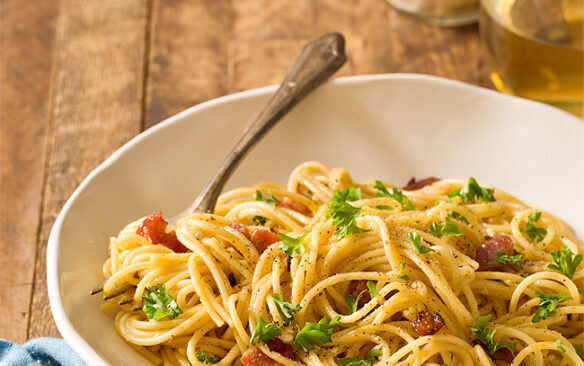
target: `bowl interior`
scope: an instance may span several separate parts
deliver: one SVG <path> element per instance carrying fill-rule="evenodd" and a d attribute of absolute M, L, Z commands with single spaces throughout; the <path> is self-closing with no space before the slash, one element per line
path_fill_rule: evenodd
<path fill-rule="evenodd" d="M 398 74 L 342 78 L 323 86 L 295 109 L 256 146 L 233 176 L 227 188 L 268 180 L 285 183 L 288 175 L 297 164 L 309 160 L 319 160 L 332 167 L 346 167 L 357 181 L 381 179 L 401 185 L 413 176 L 421 178 L 428 176 L 467 178 L 472 175 L 480 182 L 497 187 L 558 216 L 570 224 L 580 238 L 584 238 L 584 217 L 579 212 L 584 202 L 584 122 L 568 114 L 545 105 L 502 95 L 491 91 L 435 77 Z M 123 341 L 115 332 L 111 315 L 99 311 L 100 296 L 89 296 L 89 290 L 102 281 L 101 267 L 107 256 L 108 240 L 130 221 L 158 210 L 169 216 L 179 212 L 193 200 L 249 122 L 262 107 L 275 88 L 269 87 L 228 96 L 199 105 L 179 114 L 138 136 L 110 157 L 86 179 L 68 201 L 56 222 L 49 240 L 48 257 L 48 280 L 52 311 L 62 335 L 89 364 L 139 365 L 148 363 Z"/>

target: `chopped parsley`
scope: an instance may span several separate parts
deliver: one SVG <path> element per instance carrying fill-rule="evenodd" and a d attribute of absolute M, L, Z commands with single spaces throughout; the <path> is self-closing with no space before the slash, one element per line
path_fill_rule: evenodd
<path fill-rule="evenodd" d="M 485 203 L 497 201 L 494 197 L 495 188 L 484 188 L 479 185 L 475 178 L 471 177 L 468 181 L 466 185 L 459 189 L 453 191 L 447 196 L 451 197 L 459 196 L 463 202 L 474 202 L 478 199 Z"/>
<path fill-rule="evenodd" d="M 348 306 L 350 310 L 350 314 L 354 313 L 357 309 L 357 308 L 359 301 L 363 295 L 367 292 L 369 292 L 369 293 L 372 298 L 376 296 L 377 294 L 377 290 L 375 282 L 371 281 L 367 281 L 366 285 L 367 289 L 362 291 L 358 294 L 356 298 L 354 296 L 350 295 L 345 298 L 345 301 Z"/>
<path fill-rule="evenodd" d="M 266 323 L 261 316 L 258 319 L 256 326 L 251 339 L 250 340 L 250 346 L 253 345 L 253 341 L 257 338 L 257 343 L 267 342 L 273 338 L 281 335 L 282 331 L 280 327 L 276 324 L 272 323 Z"/>
<path fill-rule="evenodd" d="M 338 238 L 342 238 L 348 235 L 368 231 L 357 226 L 356 220 L 362 209 L 358 207 L 354 207 L 345 201 L 353 201 L 362 199 L 360 189 L 351 188 L 341 191 L 335 191 L 334 195 L 329 204 L 328 212 L 330 217 L 333 219 L 333 225 L 337 228 L 335 234 Z"/>
<path fill-rule="evenodd" d="M 566 353 L 566 349 L 563 346 L 561 342 L 562 341 L 558 339 L 555 343 L 558 351 L 562 355 Z"/>
<path fill-rule="evenodd" d="M 547 230 L 543 228 L 535 226 L 535 222 L 539 220 L 542 214 L 540 211 L 538 211 L 533 213 L 528 216 L 528 222 L 525 228 L 521 228 L 520 231 L 525 233 L 529 237 L 532 242 L 539 242 L 543 240 L 547 234 Z"/>
<path fill-rule="evenodd" d="M 447 217 L 450 217 L 458 220 L 468 225 L 469 223 L 465 216 L 464 216 L 458 212 L 453 210 L 447 210 Z"/>
<path fill-rule="evenodd" d="M 255 215 L 252 217 L 252 221 L 257 225 L 261 225 L 262 226 L 266 224 L 267 218 L 263 216 Z"/>
<path fill-rule="evenodd" d="M 377 345 L 368 352 L 366 356 L 366 361 L 359 358 L 339 358 L 338 361 L 341 366 L 371 366 L 382 357 L 383 353 L 382 349 L 382 345 Z"/>
<path fill-rule="evenodd" d="M 539 292 L 536 292 L 536 294 L 540 299 L 540 303 L 538 308 L 532 319 L 532 323 L 539 323 L 542 319 L 546 319 L 550 316 L 555 315 L 555 310 L 559 304 L 567 301 L 571 298 L 569 296 L 562 294 L 547 294 Z"/>
<path fill-rule="evenodd" d="M 298 304 L 295 305 L 291 303 L 284 302 L 281 294 L 275 294 L 271 295 L 274 301 L 278 310 L 282 316 L 283 320 L 283 326 L 289 326 L 293 317 L 293 314 L 301 310 L 301 306 Z"/>
<path fill-rule="evenodd" d="M 582 253 L 575 256 L 573 252 L 568 248 L 563 245 L 560 252 L 551 251 L 550 253 L 555 263 L 556 264 L 549 264 L 548 268 L 556 270 L 562 273 L 568 277 L 568 278 L 572 279 L 575 271 L 583 258 Z"/>
<path fill-rule="evenodd" d="M 425 254 L 432 251 L 436 251 L 434 249 L 427 247 L 424 245 L 422 243 L 420 234 L 416 232 L 410 231 L 407 235 L 409 239 L 413 245 L 415 250 L 419 253 L 421 254 Z"/>
<path fill-rule="evenodd" d="M 578 354 L 580 358 L 584 360 L 584 344 L 581 344 L 578 346 L 577 353 Z"/>
<path fill-rule="evenodd" d="M 208 354 L 208 353 L 202 350 L 198 350 L 196 353 L 196 356 L 198 360 L 206 364 L 214 364 L 218 362 L 219 362 L 219 358 L 217 356 Z"/>
<path fill-rule="evenodd" d="M 393 187 L 391 194 L 381 181 L 376 180 L 374 186 L 378 191 L 375 197 L 388 197 L 393 199 L 400 203 L 405 210 L 414 210 L 413 205 L 407 196 L 403 194 L 403 192 L 396 187 Z"/>
<path fill-rule="evenodd" d="M 281 240 L 278 249 L 289 256 L 294 257 L 301 256 L 305 251 L 305 247 L 303 241 L 307 234 L 295 238 L 288 236 L 282 233 L 278 233 L 278 236 Z"/>
<path fill-rule="evenodd" d="M 404 270 L 407 263 L 406 261 L 402 261 L 400 264 L 399 274 L 398 277 L 399 279 L 403 279 L 407 281 L 409 281 L 409 276 L 405 275 L 402 274 L 403 270 Z"/>
<path fill-rule="evenodd" d="M 173 296 L 168 293 L 165 286 L 157 282 L 156 286 L 147 287 L 142 296 L 144 305 L 143 305 L 142 310 L 150 321 L 157 321 L 166 317 L 174 318 L 184 312 L 178 307 L 178 306 Z"/>
<path fill-rule="evenodd" d="M 523 266 L 519 263 L 522 259 L 522 255 L 520 254 L 511 256 L 506 254 L 504 251 L 496 251 L 495 254 L 496 258 L 495 262 L 490 262 L 489 265 L 495 265 L 504 264 L 502 265 L 511 264 L 516 264 L 520 269 Z"/>
<path fill-rule="evenodd" d="M 430 228 L 432 235 L 437 237 L 448 236 L 462 236 L 463 234 L 461 229 L 457 225 L 453 223 L 449 217 L 446 217 L 444 224 L 435 222 L 433 222 Z"/>
<path fill-rule="evenodd" d="M 262 201 L 274 206 L 275 206 L 277 202 L 280 202 L 280 200 L 275 197 L 268 192 L 264 198 L 264 196 L 260 190 L 256 190 L 256 194 L 255 199 L 257 201 Z"/>
<path fill-rule="evenodd" d="M 297 349 L 301 349 L 307 352 L 314 349 L 316 347 L 332 341 L 331 337 L 334 326 L 340 323 L 340 316 L 337 316 L 331 320 L 326 317 L 324 317 L 317 323 L 306 322 L 302 330 L 297 333 L 293 344 Z"/>
<path fill-rule="evenodd" d="M 476 326 L 468 326 L 474 336 L 476 337 L 487 346 L 487 350 L 491 355 L 501 348 L 506 348 L 510 350 L 514 357 L 514 350 L 516 346 L 516 343 L 506 342 L 499 342 L 493 339 L 496 332 L 496 330 L 490 331 L 490 329 L 486 327 L 487 323 L 491 320 L 492 316 L 493 315 L 489 315 L 478 317 Z"/>

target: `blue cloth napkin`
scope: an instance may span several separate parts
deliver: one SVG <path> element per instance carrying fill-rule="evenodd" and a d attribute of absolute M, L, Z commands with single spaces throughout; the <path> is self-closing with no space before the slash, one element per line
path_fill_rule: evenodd
<path fill-rule="evenodd" d="M 61 339 L 51 338 L 38 338 L 29 341 L 22 346 L 7 340 L 0 339 L 0 366 L 85 366 L 85 364 L 77 354 L 75 354 L 65 341 Z"/>

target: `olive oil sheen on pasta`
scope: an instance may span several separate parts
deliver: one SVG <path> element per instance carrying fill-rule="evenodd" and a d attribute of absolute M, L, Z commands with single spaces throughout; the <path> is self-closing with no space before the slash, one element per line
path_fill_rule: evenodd
<path fill-rule="evenodd" d="M 536 100 L 554 105 L 583 118 L 584 80 L 583 74 L 584 64 L 584 28 L 583 24 L 584 10 L 584 0 L 483 0 L 482 5 L 480 27 L 484 54 L 490 71 L 491 80 L 499 90 L 505 93 Z"/>

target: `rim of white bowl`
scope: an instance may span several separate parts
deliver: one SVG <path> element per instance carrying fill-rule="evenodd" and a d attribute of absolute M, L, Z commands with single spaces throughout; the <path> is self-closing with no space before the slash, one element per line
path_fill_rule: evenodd
<path fill-rule="evenodd" d="M 47 283 L 50 306 L 57 327 L 63 338 L 84 361 L 92 365 L 104 365 L 108 364 L 85 340 L 77 331 L 70 321 L 64 309 L 60 294 L 61 290 L 57 270 L 57 257 L 59 244 L 58 240 L 64 219 L 67 215 L 72 204 L 93 178 L 109 168 L 118 158 L 140 141 L 150 135 L 156 133 L 177 121 L 206 108 L 228 103 L 234 100 L 250 98 L 275 92 L 277 85 L 272 85 L 218 97 L 196 105 L 174 115 L 137 135 L 119 148 L 90 173 L 75 190 L 64 205 L 54 223 L 49 236 L 47 247 Z M 584 127 L 582 120 L 566 112 L 545 104 L 521 98 L 500 93 L 496 91 L 459 81 L 431 75 L 402 73 L 378 74 L 340 77 L 327 82 L 334 85 L 355 84 L 374 82 L 384 80 L 410 80 L 423 81 L 442 86 L 465 89 L 477 94 L 491 98 L 506 100 L 512 100 L 516 103 L 530 105 L 537 108 L 551 109 L 564 115 L 565 119 Z"/>

